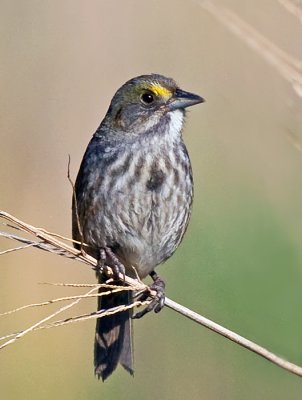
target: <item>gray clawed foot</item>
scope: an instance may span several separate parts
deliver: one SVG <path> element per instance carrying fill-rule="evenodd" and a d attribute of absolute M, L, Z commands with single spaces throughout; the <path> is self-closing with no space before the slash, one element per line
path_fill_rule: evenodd
<path fill-rule="evenodd" d="M 153 285 L 152 283 L 149 287 L 150 291 L 155 291 L 156 293 L 155 297 L 152 300 L 149 305 L 145 307 L 142 311 L 136 313 L 132 318 L 138 319 L 142 317 L 146 314 L 152 311 L 156 313 L 158 313 L 164 307 L 165 301 L 165 283 L 154 271 L 149 275 L 151 276 L 153 280 Z M 138 300 L 143 301 L 147 300 L 150 296 L 149 297 L 149 293 L 142 293 L 138 298 Z"/>
<path fill-rule="evenodd" d="M 107 265 L 106 264 L 111 268 L 113 275 L 113 277 L 112 277 L 114 281 L 120 281 L 120 275 L 121 273 L 123 277 L 122 281 L 125 282 L 125 268 L 124 266 L 119 260 L 110 247 L 107 247 L 100 249 L 99 254 L 98 265 L 97 263 L 96 269 L 100 274 L 104 274 L 107 279 L 108 277 L 106 273 L 105 273 L 104 269 Z"/>

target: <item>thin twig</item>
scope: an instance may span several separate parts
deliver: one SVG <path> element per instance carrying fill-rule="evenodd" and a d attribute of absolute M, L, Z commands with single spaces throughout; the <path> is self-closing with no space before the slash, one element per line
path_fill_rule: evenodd
<path fill-rule="evenodd" d="M 302 97 L 302 61 L 290 55 L 276 45 L 233 12 L 220 4 L 219 6 L 215 5 L 212 1 L 206 0 L 195 0 L 200 6 L 208 12 L 241 40 L 260 55 L 260 56 L 277 70 L 281 76 L 289 82 L 296 93 L 300 97 Z"/>
<path fill-rule="evenodd" d="M 13 252 L 25 249 L 31 247 L 35 246 L 35 244 L 34 243 L 30 243 L 23 246 L 20 246 L 12 248 L 2 251 L 0 251 L 0 255 L 2 255 Z"/>
<path fill-rule="evenodd" d="M 255 353 L 284 369 L 301 377 L 302 377 L 302 367 L 301 367 L 282 358 L 271 352 L 265 348 L 222 326 L 212 321 L 177 303 L 167 298 L 165 300 L 165 305 L 169 308 L 175 311 L 197 323 L 222 336 Z"/>
<path fill-rule="evenodd" d="M 0 341 L 13 337 L 15 342 L 16 336 L 22 337 L 20 335 L 24 336 L 25 333 L 33 332 L 39 330 L 48 329 L 65 325 L 72 323 L 85 321 L 89 319 L 97 319 L 102 318 L 106 316 L 115 314 L 126 310 L 135 308 L 136 307 L 145 306 L 149 304 L 151 300 L 146 300 L 144 301 L 136 301 L 128 305 L 123 305 L 119 306 L 106 310 L 101 310 L 87 314 L 82 315 L 73 317 L 70 317 L 63 320 L 58 320 L 51 323 L 46 324 L 42 325 L 38 325 L 36 324 L 31 327 L 25 331 L 21 331 L 6 335 L 7 336 L 0 337 Z M 0 349 L 7 346 L 12 341 L 8 341 L 1 346 Z M 87 294 L 81 297 L 83 298 L 90 296 Z M 55 315 L 53 314 L 49 317 L 51 318 Z M 70 305 L 71 307 L 74 303 Z"/>
<path fill-rule="evenodd" d="M 286 10 L 299 19 L 302 24 L 302 12 L 301 3 L 300 6 L 293 1 L 291 0 L 279 0 L 279 3 L 284 6 Z"/>
<path fill-rule="evenodd" d="M 4 313 L 0 313 L 0 317 L 12 314 L 29 308 L 33 308 L 38 307 L 45 306 L 59 302 L 68 301 L 78 299 L 85 299 L 90 298 L 101 297 L 109 295 L 113 293 L 117 293 L 123 291 L 132 291 L 136 290 L 132 287 L 120 286 L 111 287 L 111 285 L 96 284 L 92 286 L 95 290 L 101 287 L 108 288 L 109 290 L 93 294 L 76 295 L 57 298 L 45 301 L 44 302 L 28 304 L 5 312 Z"/>
<path fill-rule="evenodd" d="M 261 346 L 214 322 L 171 300 L 166 297 L 165 305 L 186 317 L 251 351 L 268 360 L 280 367 L 290 372 L 302 377 L 302 367 L 285 360 Z M 89 265 L 94 268 L 98 261 L 84 253 L 83 253 L 48 235 L 34 227 L 25 223 L 13 216 L 3 211 L 0 211 L 0 218 L 4 218 L 17 226 L 22 231 L 30 233 L 42 241 L 37 244 L 35 241 L 35 247 L 61 255 L 70 258 L 74 258 L 79 261 Z M 45 326 L 45 322 L 52 318 L 56 315 L 69 308 L 81 300 L 77 298 L 74 302 L 60 309 L 56 312 L 38 322 L 29 328 L 17 334 L 10 340 L 3 344 L 0 349 L 12 343 L 19 338 L 36 329 L 41 329 L 41 325 Z M 90 318 L 101 318 L 102 312 L 97 312 L 86 315 L 52 323 L 51 326 L 58 326 L 71 320 L 84 320 Z M 140 291 L 149 290 L 148 286 L 125 275 L 125 282 Z M 2 232 L 2 236 L 8 237 L 24 243 L 29 243 L 28 239 L 24 239 L 20 237 L 14 238 L 10 235 L 4 235 Z M 96 289 L 94 286 L 86 295 L 86 297 Z M 111 310 L 108 312 L 120 312 L 117 310 Z M 151 297 L 155 293 L 149 291 Z M 122 273 L 119 278 L 123 278 Z"/>
<path fill-rule="evenodd" d="M 63 320 L 55 321 L 55 322 L 39 327 L 42 329 L 46 329 L 50 328 L 57 327 L 71 323 L 77 322 L 81 322 L 90 319 L 98 319 L 106 316 L 115 314 L 127 310 L 142 306 L 148 305 L 151 302 L 148 300 L 144 301 L 135 301 L 130 304 L 126 305 L 117 306 L 107 310 L 102 310 L 79 316 L 67 318 Z"/>
<path fill-rule="evenodd" d="M 71 254 L 67 251 L 61 248 L 59 248 L 49 243 L 41 241 L 33 241 L 29 239 L 16 235 L 6 232 L 0 231 L 0 236 L 23 243 L 25 243 L 30 247 L 35 247 L 40 249 L 46 251 L 60 255 L 69 258 L 77 258 L 77 254 Z M 21 248 L 23 247 L 18 248 L 17 246 L 16 248 L 10 249 L 15 251 L 23 249 Z M 7 252 L 5 249 L 4 251 L 0 253 L 0 255 L 5 253 Z M 23 230 L 19 228 L 18 228 L 16 229 Z"/>
<path fill-rule="evenodd" d="M 76 249 L 50 235 L 46 234 L 44 230 L 39 229 L 22 221 L 6 212 L 0 210 L 0 217 L 14 224 L 21 231 L 26 232 L 41 240 L 38 242 L 33 241 L 5 232 L 0 232 L 0 236 L 19 241 L 23 243 L 34 243 L 34 247 L 42 249 L 64 257 L 75 259 L 89 265 L 94 269 L 97 265 L 97 260 L 86 253 Z M 143 290 L 141 291 L 147 290 L 148 286 L 137 280 L 126 276 L 125 279 L 125 283 L 130 286 L 135 287 L 138 291 Z M 108 271 L 108 275 L 113 274 L 109 267 Z M 123 280 L 124 276 L 120 274 L 120 279 Z"/>
<path fill-rule="evenodd" d="M 88 287 L 101 288 L 116 289 L 126 291 L 132 291 L 137 290 L 133 287 L 124 286 L 111 284 L 101 283 L 90 284 L 84 283 L 66 283 L 58 282 L 60 283 L 45 282 L 41 282 L 38 284 L 55 286 L 70 287 L 78 287 L 76 288 L 83 287 Z"/>
<path fill-rule="evenodd" d="M 293 146 L 301 153 L 302 153 L 302 144 L 297 135 L 289 129 L 286 129 L 286 131 L 287 137 Z"/>
<path fill-rule="evenodd" d="M 83 233 L 81 225 L 79 216 L 77 199 L 75 187 L 75 185 L 70 175 L 70 168 L 71 158 L 69 154 L 68 159 L 68 166 L 67 177 L 70 184 L 72 188 L 73 196 L 73 206 L 75 211 L 75 215 L 77 224 L 77 228 L 81 239 L 80 245 L 80 249 L 84 248 L 83 247 L 84 240 Z"/>
<path fill-rule="evenodd" d="M 1 345 L 0 348 L 1 349 L 8 346 L 8 345 L 12 344 L 17 340 L 29 333 L 33 331 L 37 327 L 41 325 L 55 316 L 72 307 L 78 303 L 81 299 L 76 299 L 76 300 L 69 304 L 61 308 L 55 312 L 48 316 L 37 322 L 33 325 L 28 328 L 17 334 L 11 339 Z M 86 294 L 90 294 L 97 289 L 93 288 Z"/>

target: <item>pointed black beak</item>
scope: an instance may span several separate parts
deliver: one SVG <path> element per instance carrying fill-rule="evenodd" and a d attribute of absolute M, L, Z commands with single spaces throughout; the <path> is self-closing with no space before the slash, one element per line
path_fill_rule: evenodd
<path fill-rule="evenodd" d="M 205 102 L 205 99 L 198 95 L 188 92 L 184 91 L 180 89 L 176 89 L 175 94 L 171 99 L 168 105 L 170 111 L 172 111 L 178 109 L 183 109 L 187 107 L 193 106 L 193 105 Z"/>

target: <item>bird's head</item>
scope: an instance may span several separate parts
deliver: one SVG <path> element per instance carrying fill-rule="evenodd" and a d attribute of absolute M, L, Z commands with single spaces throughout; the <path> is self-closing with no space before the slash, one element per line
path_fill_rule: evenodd
<path fill-rule="evenodd" d="M 173 79 L 156 74 L 144 75 L 132 79 L 128 81 L 117 91 L 112 100 L 105 119 L 106 125 L 110 124 L 113 129 L 137 135 L 149 131 L 151 128 L 160 123 L 172 113 L 180 111 L 183 116 L 185 108 L 205 101 L 203 98 L 195 94 L 184 91 L 179 88 Z"/>

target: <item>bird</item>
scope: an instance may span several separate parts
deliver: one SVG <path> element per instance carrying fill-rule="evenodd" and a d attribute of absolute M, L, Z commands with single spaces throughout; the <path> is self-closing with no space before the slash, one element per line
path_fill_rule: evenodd
<path fill-rule="evenodd" d="M 98 260 L 101 266 L 106 264 L 131 277 L 143 279 L 149 275 L 155 280 L 152 287 L 158 291 L 158 304 L 151 307 L 157 312 L 162 308 L 164 301 L 164 283 L 153 270 L 170 258 L 181 242 L 189 222 L 193 199 L 193 182 L 191 162 L 182 137 L 186 108 L 204 102 L 204 98 L 196 94 L 182 90 L 173 79 L 159 74 L 148 74 L 135 77 L 129 80 L 119 88 L 113 97 L 105 117 L 95 132 L 87 147 L 75 182 L 72 205 L 72 235 L 77 249 L 83 250 Z M 124 311 L 97 319 L 94 350 L 94 361 L 95 375 L 103 380 L 107 379 L 120 363 L 132 376 L 134 372 L 132 322 L 132 308 Z M 134 299 L 131 291 L 122 291 L 98 298 L 98 310 L 105 310 L 122 305 L 130 305 Z M 106 279 L 100 267 L 96 272 L 99 282 L 104 283 Z M 85 243 L 85 249 L 80 243 Z M 125 284 L 119 281 L 119 285 Z"/>

